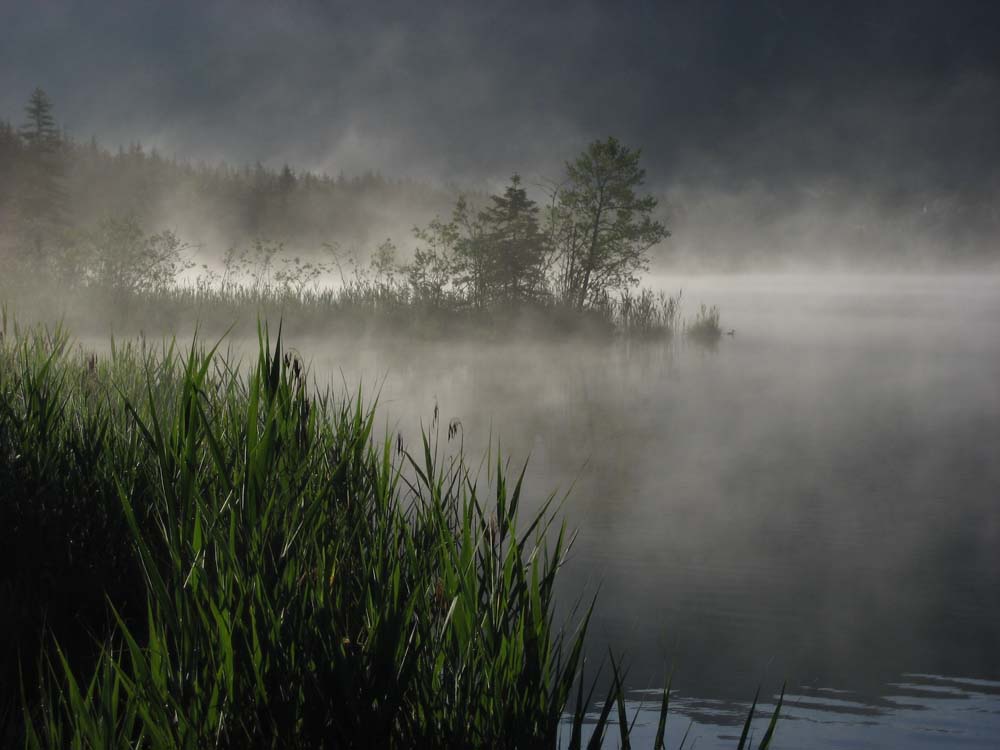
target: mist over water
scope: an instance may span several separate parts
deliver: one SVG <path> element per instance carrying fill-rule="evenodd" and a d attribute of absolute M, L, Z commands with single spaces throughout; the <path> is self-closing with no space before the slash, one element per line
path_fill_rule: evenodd
<path fill-rule="evenodd" d="M 16 343 L 29 325 L 64 327 L 89 353 L 138 336 L 151 346 L 221 341 L 248 371 L 259 351 L 258 319 L 281 331 L 301 399 L 297 353 L 319 390 L 377 405 L 376 433 L 417 454 L 423 437 L 478 470 L 480 497 L 490 498 L 498 460 L 509 482 L 524 465 L 523 522 L 549 500 L 576 539 L 556 585 L 557 616 L 573 628 L 593 601 L 584 685 L 603 667 L 594 696 L 607 690 L 609 646 L 625 665 L 633 747 L 652 746 L 666 674 L 673 674 L 666 747 L 732 748 L 756 689 L 762 686 L 753 747 L 787 684 L 773 748 L 1000 747 L 1000 61 L 1000 4 L 919 0 L 856 3 L 594 2 L 515 8 L 505 4 L 176 2 L 165 4 L 55 0 L 0 8 L 0 332 Z M 424 691 L 399 726 L 423 714 L 442 674 L 481 702 L 476 708 L 506 731 L 535 728 L 506 711 L 522 691 L 486 693 L 488 667 L 447 670 L 430 650 Z M 262 720 L 286 698 L 271 690 L 258 715 L 239 706 L 203 736 L 221 738 L 248 717 L 249 738 L 295 743 Z M 415 552 L 414 594 L 436 623 L 446 587 Z M 107 557 L 107 539 L 79 531 L 100 515 L 83 506 L 64 538 Z M 41 580 L 77 581 L 40 567 L 10 577 L 32 602 Z M 520 686 L 538 656 L 534 643 L 502 673 Z M 565 705 L 538 694 L 550 735 Z M 79 556 L 55 552 L 45 562 L 83 571 Z M 378 722 L 358 721 L 357 743 L 372 744 Z M 334 634 L 338 654 L 370 643 Z M 233 438 L 234 453 L 248 456 L 249 429 Z M 115 471 L 143 464 L 109 450 Z M 287 421 L 304 431 L 312 401 Z M 5 728 L 4 680 L 0 677 L 0 738 Z M 307 653 L 279 636 L 277 652 Z M 101 606 L 112 586 L 93 577 Z M 68 471 L 87 503 L 97 496 Z M 54 528 L 43 507 L 39 539 Z M 34 449 L 9 450 L 12 466 Z M 79 415 L 101 410 L 84 398 Z"/>
<path fill-rule="evenodd" d="M 712 726 L 739 723 L 758 682 L 766 694 L 788 679 L 791 717 L 822 723 L 822 731 L 806 731 L 811 747 L 838 747 L 855 739 L 892 744 L 911 731 L 930 747 L 963 737 L 971 742 L 1000 716 L 999 684 L 962 681 L 1000 677 L 1000 396 L 1000 342 L 991 329 L 1000 312 L 1000 279 L 995 277 L 785 276 L 654 278 L 650 283 L 683 293 L 688 311 L 702 300 L 722 307 L 724 329 L 735 329 L 712 350 L 686 342 L 421 341 L 398 339 L 290 339 L 311 361 L 317 380 L 378 393 L 383 426 L 414 444 L 438 407 L 442 446 L 456 450 L 460 439 L 471 457 L 486 456 L 491 440 L 516 465 L 527 458 L 527 497 L 537 505 L 552 491 L 570 492 L 561 509 L 579 536 L 561 582 L 564 606 L 599 594 L 589 637 L 595 669 L 611 643 L 626 649 L 630 689 L 658 688 L 672 664 L 679 711 L 702 723 L 700 747 L 714 747 L 715 736 L 740 733 Z M 781 727 L 777 747 L 795 747 L 795 731 Z M 451 419 L 462 425 L 452 442 L 445 436 Z M 900 715 L 917 710 L 916 725 Z"/>

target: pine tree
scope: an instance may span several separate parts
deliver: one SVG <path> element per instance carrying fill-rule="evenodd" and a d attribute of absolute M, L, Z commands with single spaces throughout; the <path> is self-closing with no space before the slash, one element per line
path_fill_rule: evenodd
<path fill-rule="evenodd" d="M 63 186 L 62 139 L 53 115 L 51 101 L 42 89 L 36 87 L 25 109 L 26 120 L 19 129 L 19 135 L 25 145 L 18 189 L 18 211 L 22 232 L 26 235 L 37 262 L 45 245 L 50 243 L 58 235 L 65 218 L 66 198 Z"/>
<path fill-rule="evenodd" d="M 287 200 L 287 198 L 294 190 L 297 184 L 297 177 L 288 164 L 284 164 L 278 178 L 278 189 L 283 198 Z"/>
<path fill-rule="evenodd" d="M 35 88 L 25 108 L 27 119 L 20 129 L 20 134 L 30 147 L 39 148 L 50 150 L 57 146 L 60 140 L 59 132 L 52 111 L 52 104 L 46 93 L 40 88 Z"/>
<path fill-rule="evenodd" d="M 508 303 L 535 299 L 544 288 L 544 264 L 549 248 L 546 238 L 540 231 L 538 221 L 539 210 L 537 204 L 528 197 L 519 177 L 516 173 L 502 196 L 492 196 L 490 205 L 480 212 L 480 221 L 484 229 L 481 252 L 486 256 L 486 284 L 494 301 Z"/>

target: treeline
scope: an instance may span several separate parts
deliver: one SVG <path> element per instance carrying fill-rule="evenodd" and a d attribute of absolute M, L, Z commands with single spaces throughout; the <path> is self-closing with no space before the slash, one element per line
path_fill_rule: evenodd
<path fill-rule="evenodd" d="M 643 191 L 644 176 L 639 153 L 613 138 L 593 142 L 545 189 L 542 204 L 533 199 L 516 173 L 501 194 L 458 198 L 447 214 L 413 230 L 414 243 L 401 258 L 393 241 L 385 240 L 363 258 L 335 240 L 316 243 L 322 248 L 308 256 L 286 251 L 286 242 L 260 239 L 277 235 L 296 213 L 295 202 L 343 189 L 372 190 L 389 185 L 377 179 L 349 183 L 315 175 L 296 176 L 288 167 L 274 175 L 258 165 L 251 170 L 211 169 L 174 163 L 136 148 L 112 156 L 95 145 L 79 146 L 59 134 L 47 95 L 36 89 L 28 105 L 22 127 L 4 126 L 0 139 L 6 163 L 14 165 L 7 176 L 0 209 L 5 212 L 5 260 L 12 277 L 58 283 L 61 289 L 94 289 L 163 299 L 180 292 L 217 305 L 228 300 L 258 303 L 321 301 L 342 308 L 460 313 L 532 308 L 596 313 L 614 327 L 646 330 L 672 328 L 678 317 L 677 299 L 632 291 L 648 264 L 648 252 L 670 234 L 656 217 L 657 201 Z M 171 175 L 189 180 L 193 201 L 201 194 L 228 195 L 233 210 L 243 213 L 249 240 L 226 251 L 221 264 L 195 266 L 193 250 L 172 230 L 150 232 L 145 221 L 151 196 L 163 193 L 162 183 Z M 90 174 L 91 183 L 108 189 L 81 190 L 75 182 Z M 86 205 L 87 201 L 110 203 L 105 213 Z M 293 245 L 303 230 L 285 237 Z M 86 224 L 81 217 L 103 216 Z"/>
<path fill-rule="evenodd" d="M 324 241 L 363 244 L 384 233 L 388 217 L 410 226 L 447 208 L 455 193 L 411 180 L 391 180 L 373 172 L 351 177 L 293 171 L 288 165 L 276 171 L 259 164 L 238 167 L 222 162 L 215 164 L 183 162 L 137 143 L 111 151 L 93 140 L 82 142 L 70 138 L 57 126 L 52 103 L 43 90 L 33 92 L 20 123 L 0 122 L 0 261 L 11 261 L 31 248 L 56 253 L 79 241 L 82 235 L 108 216 L 131 216 L 147 229 L 169 225 L 195 241 L 201 233 L 223 246 L 248 244 L 256 237 L 280 238 L 295 247 L 315 247 Z"/>

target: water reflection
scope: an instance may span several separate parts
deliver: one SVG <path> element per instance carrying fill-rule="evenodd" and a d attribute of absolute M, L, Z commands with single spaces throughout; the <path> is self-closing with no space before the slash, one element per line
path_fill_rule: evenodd
<path fill-rule="evenodd" d="M 881 694 L 876 696 L 826 688 L 805 686 L 786 692 L 779 731 L 775 735 L 772 748 L 938 748 L 942 747 L 995 748 L 1000 734 L 1000 682 L 907 673 L 896 682 L 885 685 Z M 687 734 L 687 747 L 732 750 L 737 744 L 750 704 L 693 698 L 678 691 L 671 696 L 671 710 L 667 724 L 667 747 L 678 747 Z M 651 747 L 656 734 L 660 694 L 656 691 L 634 691 L 627 702 L 629 721 L 636 720 L 631 738 L 634 747 Z M 775 703 L 762 700 L 751 728 L 758 742 L 766 727 Z M 616 720 L 607 732 L 613 737 L 618 733 Z M 588 717 L 596 722 L 597 712 Z"/>

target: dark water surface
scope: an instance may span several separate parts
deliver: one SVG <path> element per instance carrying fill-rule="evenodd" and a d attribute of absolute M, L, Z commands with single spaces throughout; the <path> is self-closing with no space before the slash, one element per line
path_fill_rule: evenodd
<path fill-rule="evenodd" d="M 672 663 L 676 692 L 668 730 L 676 746 L 691 721 L 697 748 L 732 747 L 757 683 L 768 696 L 787 680 L 786 714 L 774 747 L 1000 747 L 1000 324 L 1000 281 L 992 277 L 827 278 L 746 276 L 655 280 L 672 291 L 683 285 L 687 311 L 701 300 L 721 306 L 725 328 L 736 328 L 714 351 L 681 342 L 664 344 L 322 342 L 298 341 L 317 373 L 380 387 L 385 425 L 412 440 L 438 404 L 443 424 L 459 419 L 467 449 L 480 456 L 492 435 L 517 462 L 530 455 L 527 486 L 534 503 L 553 490 L 572 490 L 563 511 L 579 535 L 562 581 L 564 602 L 601 589 L 589 639 L 597 662 L 612 643 L 631 663 L 628 685 L 638 708 L 646 690 L 660 687 Z M 637 734 L 656 732 L 640 713 Z"/>

